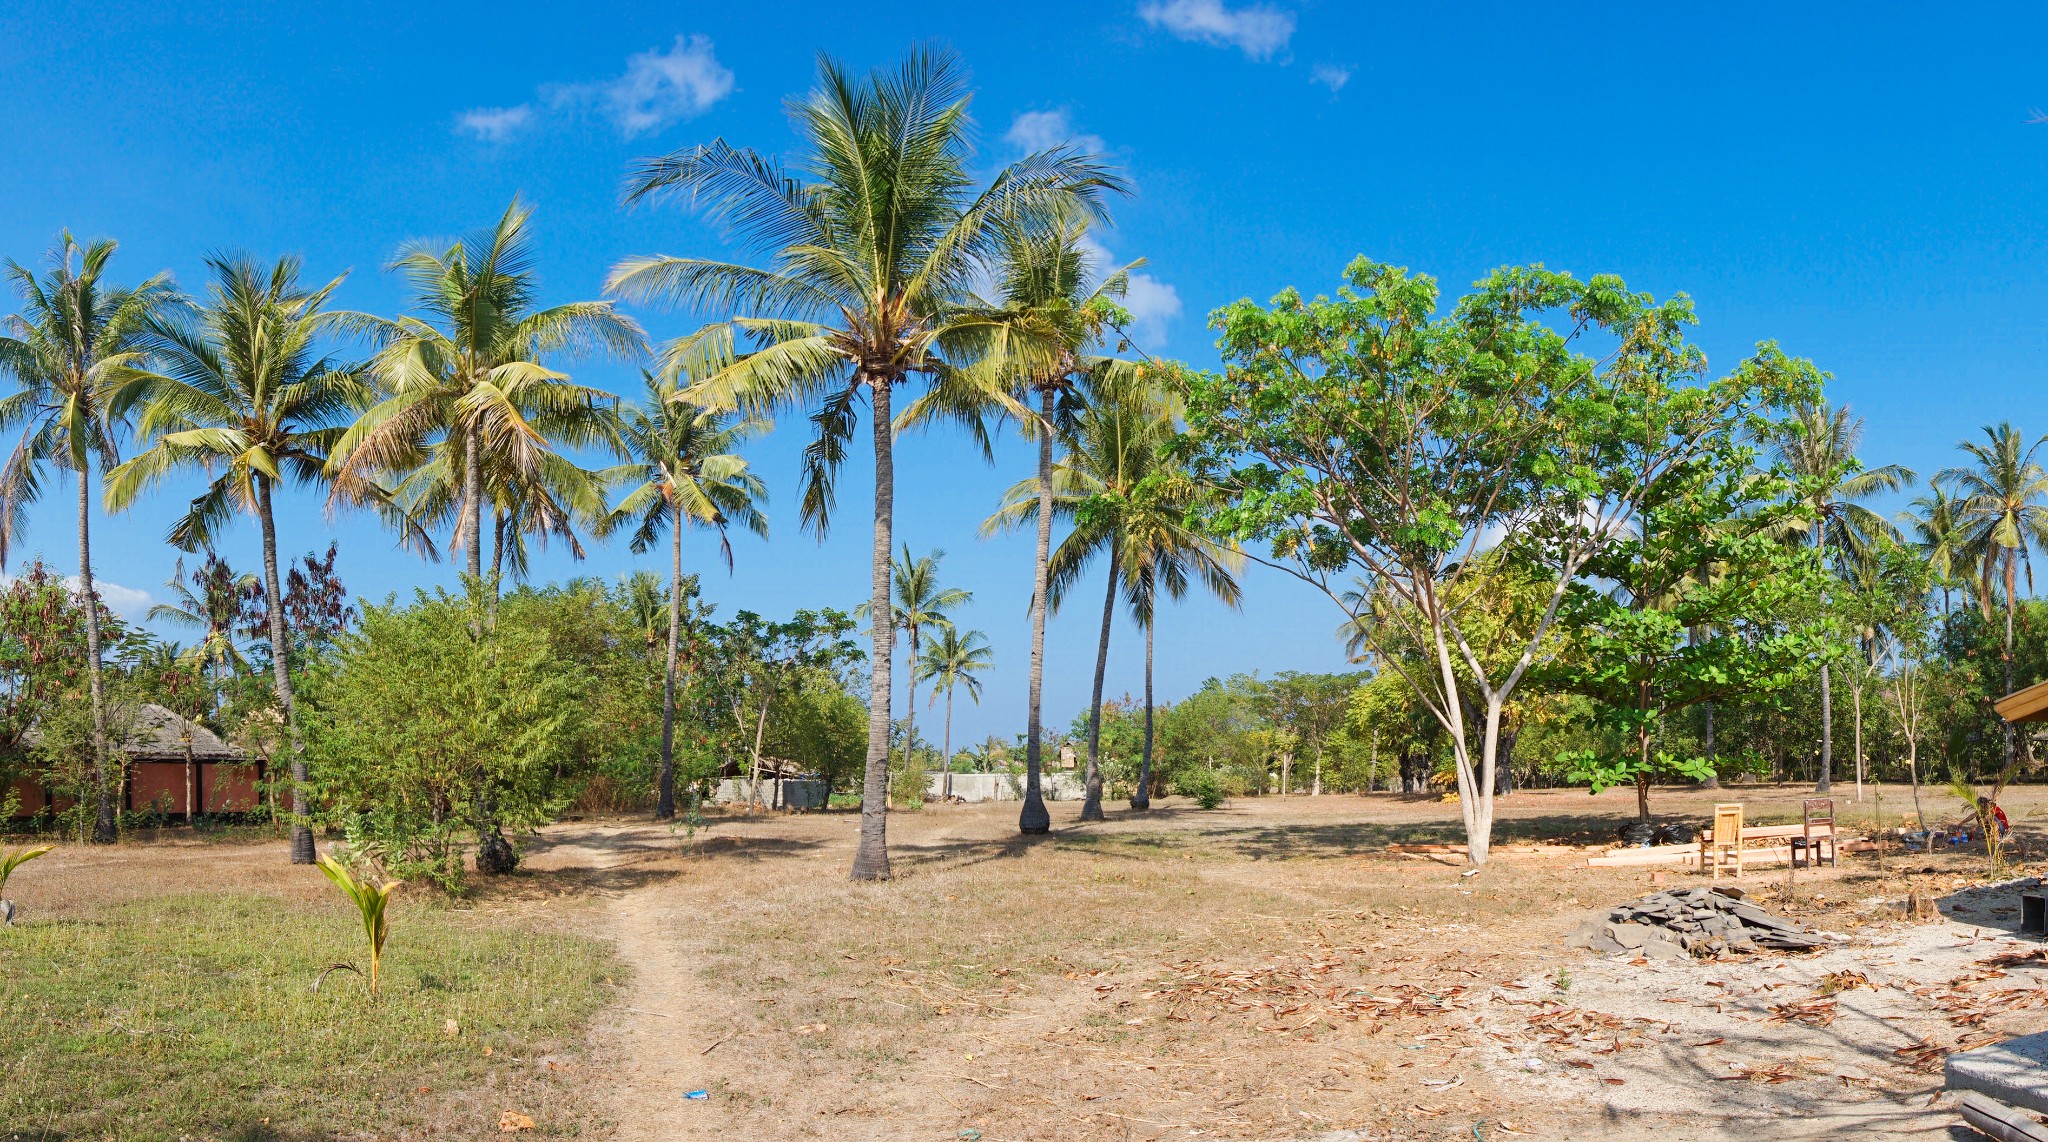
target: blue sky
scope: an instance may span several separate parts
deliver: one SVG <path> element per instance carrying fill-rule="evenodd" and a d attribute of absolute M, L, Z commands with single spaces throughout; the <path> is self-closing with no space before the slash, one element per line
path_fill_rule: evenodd
<path fill-rule="evenodd" d="M 535 203 L 546 298 L 594 297 L 607 266 L 629 253 L 727 253 L 717 233 L 678 209 L 620 209 L 620 179 L 634 160 L 717 137 L 775 152 L 789 145 L 781 103 L 809 87 L 820 49 L 861 67 L 890 63 L 919 38 L 950 42 L 972 66 L 986 162 L 1063 137 L 1099 140 L 1138 186 L 1104 243 L 1118 259 L 1149 259 L 1136 307 L 1148 351 L 1213 364 L 1205 314 L 1236 298 L 1324 287 L 1360 252 L 1438 276 L 1452 293 L 1498 264 L 1533 261 L 1697 300 L 1701 343 L 1723 368 L 1769 337 L 1835 374 L 1832 394 L 1869 418 L 1866 458 L 1933 471 L 1953 462 L 1955 441 L 2000 418 L 2037 434 L 2048 336 L 2042 221 L 2048 218 L 2048 126 L 2028 123 L 2048 97 L 2041 56 L 2048 11 L 2022 5 L 1731 7 L 1467 5 L 1457 7 L 1157 0 L 1017 7 L 928 4 L 633 5 L 487 4 L 15 3 L 0 10 L 0 255 L 37 259 L 61 228 L 118 238 L 126 280 L 165 268 L 195 286 L 207 251 L 300 252 L 314 275 L 352 270 L 343 305 L 391 314 L 404 297 L 379 267 L 402 239 L 456 235 L 491 222 L 516 192 Z M 955 742 L 1021 729 L 1030 548 L 1024 536 L 981 542 L 974 528 L 1030 459 L 1011 444 L 987 467 L 958 438 L 911 437 L 899 452 L 898 535 L 915 549 L 946 548 L 948 576 L 977 595 L 963 622 L 988 632 L 999 657 L 981 708 L 958 712 Z M 821 546 L 793 526 L 799 420 L 751 450 L 772 491 L 773 542 L 737 541 L 737 574 L 707 573 L 708 594 L 727 610 L 852 604 L 866 593 L 865 459 L 846 472 L 841 523 Z M 1342 668 L 1331 603 L 1278 575 L 1253 571 L 1242 613 L 1198 601 L 1161 616 L 1158 692 L 1176 698 L 1213 673 Z M 369 597 L 452 579 L 452 570 L 397 553 L 369 520 L 325 520 L 312 497 L 294 496 L 281 525 L 288 550 L 342 542 L 344 580 Z M 124 607 L 161 594 L 174 555 L 159 539 L 186 490 L 174 489 L 99 527 L 98 568 Z M 1051 625 L 1047 714 L 1061 723 L 1086 702 L 1100 580 Z M 33 522 L 24 547 L 69 570 L 76 560 L 67 507 L 53 501 Z M 601 546 L 579 567 L 557 551 L 539 563 L 542 578 L 661 565 Z M 1139 638 L 1119 625 L 1110 690 L 1138 689 Z M 626 392 L 630 368 L 586 363 L 578 377 Z M 687 331 L 687 316 L 637 310 L 657 338 Z M 231 562 L 254 565 L 253 527 L 223 545 Z"/>

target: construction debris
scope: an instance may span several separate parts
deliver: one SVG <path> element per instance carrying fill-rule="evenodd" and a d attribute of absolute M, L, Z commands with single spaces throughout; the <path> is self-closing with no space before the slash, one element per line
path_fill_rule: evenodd
<path fill-rule="evenodd" d="M 1744 901 L 1740 889 L 1701 887 L 1661 892 L 1613 907 L 1604 920 L 1590 920 L 1566 939 L 1567 946 L 1583 947 L 1607 954 L 1635 950 L 1648 957 L 1672 959 L 1765 949 L 1805 950 L 1826 946 L 1830 940 Z"/>

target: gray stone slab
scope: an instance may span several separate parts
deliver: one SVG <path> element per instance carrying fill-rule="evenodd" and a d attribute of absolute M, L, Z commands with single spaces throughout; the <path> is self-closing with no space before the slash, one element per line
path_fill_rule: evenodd
<path fill-rule="evenodd" d="M 2039 1033 L 1949 1055 L 1945 1063 L 1946 1086 L 1952 1090 L 1975 1090 L 2010 1105 L 2048 1114 L 2048 1033 Z"/>

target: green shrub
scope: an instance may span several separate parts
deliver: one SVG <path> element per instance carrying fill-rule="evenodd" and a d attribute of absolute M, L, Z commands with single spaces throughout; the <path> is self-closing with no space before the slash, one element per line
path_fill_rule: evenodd
<path fill-rule="evenodd" d="M 1226 796 L 1223 779 L 1214 771 L 1206 769 L 1192 769 L 1178 776 L 1175 780 L 1176 791 L 1195 800 L 1203 810 L 1214 810 L 1222 804 Z"/>

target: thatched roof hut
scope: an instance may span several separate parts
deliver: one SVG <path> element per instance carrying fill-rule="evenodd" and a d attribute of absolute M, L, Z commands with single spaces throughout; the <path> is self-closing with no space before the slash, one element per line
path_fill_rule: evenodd
<path fill-rule="evenodd" d="M 257 810 L 264 767 L 262 760 L 227 742 L 208 728 L 160 705 L 148 704 L 114 710 L 109 727 L 113 745 L 125 756 L 121 801 L 132 812 L 154 806 L 167 814 L 236 813 Z M 33 778 L 25 777 L 14 782 L 18 814 L 25 816 L 60 808 L 59 799 Z M 33 727 L 22 736 L 22 747 L 33 750 L 41 737 Z M 5 801 L 5 789 L 0 789 L 0 803 Z"/>

